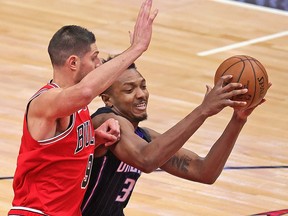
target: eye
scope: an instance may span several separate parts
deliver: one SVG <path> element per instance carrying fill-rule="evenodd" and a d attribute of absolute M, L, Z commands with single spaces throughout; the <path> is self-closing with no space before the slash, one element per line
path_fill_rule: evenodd
<path fill-rule="evenodd" d="M 98 57 L 98 53 L 93 55 L 92 54 L 91 60 L 94 61 L 101 61 Z"/>
<path fill-rule="evenodd" d="M 124 92 L 127 93 L 132 93 L 133 91 L 132 87 L 131 89 L 125 89 Z"/>
<path fill-rule="evenodd" d="M 135 88 L 135 86 L 134 85 L 129 83 L 130 84 L 126 84 L 122 87 L 122 91 L 127 94 L 129 94 L 133 92 Z"/>
<path fill-rule="evenodd" d="M 122 92 L 126 93 L 124 94 L 128 94 L 132 93 L 134 88 L 132 87 L 128 87 L 127 85 L 127 87 L 122 89 Z"/>
<path fill-rule="evenodd" d="M 147 88 L 146 84 L 142 84 L 141 87 L 142 90 L 146 90 Z"/>

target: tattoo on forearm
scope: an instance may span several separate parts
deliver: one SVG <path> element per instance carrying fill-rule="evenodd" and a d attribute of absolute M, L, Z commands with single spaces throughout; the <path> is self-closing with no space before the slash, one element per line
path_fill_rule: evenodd
<path fill-rule="evenodd" d="M 174 167 L 175 167 L 180 170 L 186 173 L 188 172 L 188 168 L 192 159 L 186 155 L 184 155 L 180 157 L 177 156 L 173 156 L 169 161 L 170 164 Z"/>

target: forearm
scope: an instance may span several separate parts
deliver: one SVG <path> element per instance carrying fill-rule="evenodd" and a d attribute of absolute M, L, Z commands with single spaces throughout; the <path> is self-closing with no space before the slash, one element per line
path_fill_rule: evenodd
<path fill-rule="evenodd" d="M 149 156 L 148 160 L 150 160 L 152 165 L 154 169 L 161 166 L 175 154 L 185 143 L 197 130 L 204 122 L 208 117 L 207 115 L 204 115 L 201 108 L 199 106 L 188 115 L 174 126 L 170 129 L 155 139 L 147 146 L 142 150 L 142 154 Z"/>
<path fill-rule="evenodd" d="M 144 51 L 144 50 L 140 48 L 135 46 L 133 47 L 131 46 L 126 50 L 122 53 L 116 57 L 102 65 L 90 72 L 87 76 L 83 78 L 81 82 L 82 86 L 92 90 L 91 93 L 92 93 L 91 97 L 93 98 L 99 95 L 111 85 L 121 73 L 127 69 Z"/>
<path fill-rule="evenodd" d="M 214 183 L 221 173 L 225 164 L 226 163 L 228 158 L 231 153 L 237 139 L 242 129 L 246 122 L 246 120 L 237 119 L 236 116 L 233 116 L 222 134 L 212 147 L 207 155 L 203 160 L 201 168 L 201 181 L 202 181 L 209 183 Z"/>
<path fill-rule="evenodd" d="M 157 16 L 158 10 L 151 12 L 152 0 L 147 0 L 143 2 L 143 3 L 139 11 L 134 28 L 133 34 L 130 35 L 130 40 L 131 46 L 126 50 L 122 53 L 110 61 L 104 64 L 90 73 L 83 81 L 86 85 L 87 82 L 89 86 L 93 90 L 94 98 L 108 88 L 120 74 L 130 66 L 141 54 L 147 50 L 151 40 L 152 34 L 152 28 L 153 22 L 156 16 Z"/>

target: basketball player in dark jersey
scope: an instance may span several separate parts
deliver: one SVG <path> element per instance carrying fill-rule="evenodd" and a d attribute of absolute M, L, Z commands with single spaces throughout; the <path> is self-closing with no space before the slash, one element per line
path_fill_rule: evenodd
<path fill-rule="evenodd" d="M 92 168 L 90 182 L 82 206 L 83 211 L 82 214 L 85 215 L 104 215 L 123 215 L 123 210 L 127 204 L 130 198 L 132 191 L 137 180 L 141 174 L 140 170 L 129 165 L 118 159 L 112 152 L 108 150 L 104 156 L 95 158 Z M 147 134 L 145 130 L 139 127 L 134 130 L 136 134 L 147 142 L 151 141 L 149 134 Z M 92 116 L 92 118 L 98 115 L 111 113 L 117 115 L 110 107 L 104 107 L 97 110 Z"/>
<path fill-rule="evenodd" d="M 186 141 L 201 125 L 208 117 L 218 113 L 226 106 L 240 106 L 245 104 L 239 102 L 231 101 L 229 98 L 234 94 L 242 94 L 246 92 L 246 89 L 235 90 L 242 86 L 235 83 L 231 83 L 226 86 L 222 87 L 223 83 L 229 81 L 230 78 L 226 76 L 221 78 L 221 81 L 217 83 L 213 89 L 208 86 L 206 95 L 201 105 L 194 110 L 185 118 L 165 133 L 161 135 L 152 129 L 139 127 L 139 123 L 147 118 L 146 110 L 149 96 L 145 80 L 137 70 L 134 63 L 101 95 L 102 99 L 106 106 L 97 110 L 92 116 L 92 121 L 95 128 L 108 118 L 114 118 L 118 120 L 121 128 L 121 139 L 117 144 L 108 148 L 100 146 L 95 152 L 95 160 L 92 169 L 92 176 L 81 207 L 83 216 L 117 216 L 124 215 L 124 209 L 128 202 L 136 182 L 142 171 L 149 173 L 159 167 L 163 170 L 173 175 L 193 181 L 208 184 L 213 184 L 220 174 L 230 154 L 238 136 L 248 117 L 254 109 L 239 111 L 235 110 L 231 119 L 223 133 L 213 146 L 207 156 L 203 158 L 188 149 L 180 148 Z"/>

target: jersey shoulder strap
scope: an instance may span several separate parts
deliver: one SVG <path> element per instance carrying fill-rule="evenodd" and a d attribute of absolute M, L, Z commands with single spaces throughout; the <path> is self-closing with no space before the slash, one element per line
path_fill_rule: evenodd
<path fill-rule="evenodd" d="M 151 137 L 148 131 L 140 127 L 137 127 L 135 131 L 136 134 L 148 142 L 151 142 Z"/>
<path fill-rule="evenodd" d="M 147 141 L 147 142 L 151 142 L 151 137 L 148 131 L 140 127 L 137 127 L 135 131 L 136 134 Z M 91 119 L 92 118 L 98 115 L 105 113 L 115 113 L 113 114 L 118 115 L 117 113 L 113 111 L 110 107 L 102 107 L 98 109 L 97 108 L 96 112 L 95 112 L 91 115 Z"/>
<path fill-rule="evenodd" d="M 117 115 L 117 113 L 116 113 L 109 107 L 102 107 L 98 109 L 91 115 L 91 119 L 92 118 L 98 115 L 105 113 L 113 113 Z"/>

